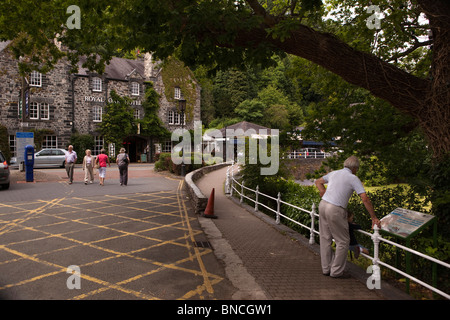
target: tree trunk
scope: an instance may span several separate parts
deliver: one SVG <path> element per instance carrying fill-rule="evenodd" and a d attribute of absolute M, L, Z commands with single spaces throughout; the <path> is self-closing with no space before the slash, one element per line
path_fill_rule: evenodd
<path fill-rule="evenodd" d="M 421 127 L 428 138 L 434 154 L 438 160 L 445 156 L 449 156 L 450 150 L 450 3 L 447 1 L 425 0 L 418 0 L 419 4 L 429 20 L 433 36 L 434 43 L 432 48 L 433 52 L 430 87 L 428 94 L 421 110 L 419 119 Z"/>

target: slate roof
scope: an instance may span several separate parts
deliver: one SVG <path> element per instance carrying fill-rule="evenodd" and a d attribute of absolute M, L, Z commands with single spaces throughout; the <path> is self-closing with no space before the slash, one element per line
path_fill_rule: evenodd
<path fill-rule="evenodd" d="M 243 121 L 229 126 L 227 126 L 221 129 L 220 130 L 223 136 L 226 136 L 226 129 L 231 129 L 236 130 L 241 129 L 245 132 L 249 129 L 254 129 L 258 134 L 260 129 L 265 129 L 267 130 L 267 134 L 271 135 L 271 129 L 257 124 L 245 121 Z"/>
<path fill-rule="evenodd" d="M 138 74 L 141 78 L 145 79 L 144 73 L 145 69 L 144 65 L 144 61 L 140 60 L 132 60 L 115 57 L 113 57 L 110 62 L 110 63 L 105 66 L 105 71 L 106 77 L 110 79 L 121 80 L 127 80 L 130 74 L 134 79 Z M 85 59 L 80 58 L 80 61 L 78 65 L 78 75 L 88 75 L 89 71 L 87 68 L 83 68 L 82 65 Z"/>
<path fill-rule="evenodd" d="M 0 52 L 1 52 L 8 46 L 11 41 L 0 41 Z"/>

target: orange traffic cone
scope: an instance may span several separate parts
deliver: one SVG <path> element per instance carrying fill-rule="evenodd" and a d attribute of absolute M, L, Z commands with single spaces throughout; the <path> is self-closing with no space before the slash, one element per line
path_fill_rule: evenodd
<path fill-rule="evenodd" d="M 207 206 L 203 215 L 202 216 L 204 217 L 216 219 L 218 217 L 214 215 L 214 195 L 215 189 L 213 188 L 210 196 L 208 199 L 208 201 Z"/>

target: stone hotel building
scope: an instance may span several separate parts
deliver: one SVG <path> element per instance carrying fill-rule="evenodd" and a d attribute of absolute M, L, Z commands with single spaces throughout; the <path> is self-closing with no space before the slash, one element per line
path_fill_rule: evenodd
<path fill-rule="evenodd" d="M 111 89 L 122 96 L 131 97 L 135 118 L 141 118 L 145 115 L 142 106 L 144 97 L 146 82 L 151 81 L 154 88 L 160 96 L 158 115 L 169 131 L 179 128 L 193 129 L 193 121 L 200 121 L 200 87 L 194 78 L 178 80 L 190 82 L 195 93 L 190 95 L 193 112 L 183 123 L 183 115 L 179 113 L 178 100 L 182 94 L 180 87 L 171 85 L 173 92 L 166 90 L 162 75 L 161 64 L 153 61 L 151 55 L 147 53 L 144 57 L 136 60 L 113 58 L 103 74 L 92 73 L 81 67 L 81 62 L 76 75 L 70 72 L 71 66 L 63 59 L 46 75 L 34 71 L 24 77 L 19 74 L 18 65 L 8 48 L 9 42 L 0 42 L 0 124 L 6 127 L 8 131 L 11 154 L 16 156 L 16 133 L 46 129 L 42 142 L 42 148 L 67 148 L 72 134 L 88 134 L 94 137 L 93 155 L 97 155 L 102 147 L 108 148 L 110 155 L 114 156 L 121 146 L 105 145 L 98 127 L 104 113 L 106 104 L 111 101 L 110 95 Z M 153 137 L 143 136 L 137 132 L 124 139 L 123 144 L 126 148 L 132 162 L 151 162 L 157 152 L 171 152 L 172 141 L 160 141 Z M 84 154 L 84 150 L 75 150 L 80 154 Z"/>

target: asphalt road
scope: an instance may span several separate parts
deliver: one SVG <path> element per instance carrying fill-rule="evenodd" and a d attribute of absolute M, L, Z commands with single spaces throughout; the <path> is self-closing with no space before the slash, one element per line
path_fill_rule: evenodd
<path fill-rule="evenodd" d="M 64 169 L 45 169 L 35 171 L 35 182 L 25 182 L 23 173 L 13 172 L 13 182 L 9 190 L 0 190 L 0 299 L 15 300 L 29 299 L 34 300 L 43 299 L 54 300 L 79 299 L 113 300 L 230 299 L 235 289 L 225 277 L 224 267 L 216 258 L 183 191 L 183 180 L 154 172 L 152 165 L 131 165 L 129 172 L 129 182 L 127 187 L 120 186 L 117 167 L 108 168 L 105 185 L 100 187 L 98 180 L 93 184 L 84 185 L 83 171 L 77 166 L 73 184 L 69 185 Z"/>

